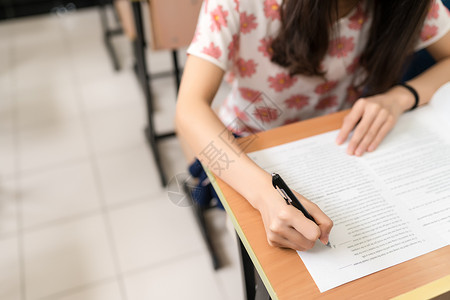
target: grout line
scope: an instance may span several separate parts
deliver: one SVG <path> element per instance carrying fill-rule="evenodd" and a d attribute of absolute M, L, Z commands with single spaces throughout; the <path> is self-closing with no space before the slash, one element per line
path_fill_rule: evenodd
<path fill-rule="evenodd" d="M 13 117 L 13 146 L 15 155 L 14 158 L 14 175 L 15 187 L 14 196 L 16 203 L 16 212 L 18 251 L 19 258 L 20 296 L 22 300 L 27 300 L 26 285 L 26 277 L 25 254 L 25 249 L 24 234 L 22 226 L 23 224 L 22 203 L 19 190 L 20 188 L 20 146 L 18 116 L 18 104 L 16 100 L 17 96 L 16 89 L 16 81 L 17 83 L 16 73 L 12 67 L 12 66 L 16 59 L 13 49 L 16 47 L 14 40 L 9 35 L 11 44 L 10 51 L 10 61 L 9 61 L 11 73 L 10 81 L 11 89 L 11 95 L 13 102 L 13 107 L 12 111 Z"/>
<path fill-rule="evenodd" d="M 67 51 L 68 55 L 72 58 L 70 66 L 71 68 L 71 76 L 75 86 L 75 92 L 77 95 L 77 102 L 82 122 L 84 137 L 86 141 L 92 170 L 94 177 L 95 185 L 96 185 L 101 207 L 101 210 L 107 238 L 113 259 L 113 264 L 115 272 L 115 277 L 119 286 L 121 297 L 123 300 L 127 299 L 125 284 L 121 271 L 118 252 L 114 238 L 111 222 L 107 208 L 107 204 L 103 187 L 101 181 L 101 177 L 97 158 L 95 154 L 94 147 L 88 121 L 88 117 L 83 100 L 83 94 L 80 90 L 81 88 L 78 76 L 73 65 L 74 59 L 72 49 L 69 45 L 69 41 L 66 35 L 69 33 L 65 32 L 64 26 L 60 27 L 63 32 L 63 37 L 65 38 Z"/>
<path fill-rule="evenodd" d="M 132 276 L 147 272 L 148 271 L 152 269 L 160 268 L 168 265 L 177 264 L 181 261 L 191 258 L 203 255 L 203 254 L 207 254 L 207 250 L 205 246 L 204 248 L 198 250 L 194 250 L 187 253 L 183 253 L 183 254 L 168 258 L 152 263 L 133 269 L 126 271 L 125 271 L 121 274 L 125 277 L 127 277 Z"/>
<path fill-rule="evenodd" d="M 43 166 L 35 167 L 23 170 L 18 169 L 17 173 L 19 171 L 22 176 L 20 177 L 25 177 L 30 176 L 44 172 L 56 170 L 58 169 L 72 166 L 88 161 L 89 157 L 85 155 L 82 157 L 69 159 L 58 162 L 50 163 Z"/>
<path fill-rule="evenodd" d="M 104 284 L 111 283 L 115 281 L 117 279 L 113 276 L 110 276 L 105 278 L 88 283 L 87 284 L 81 285 L 64 290 L 39 298 L 39 300 L 56 300 L 62 298 L 60 297 L 68 296 L 75 293 L 81 292 L 87 289 L 98 287 Z"/>
<path fill-rule="evenodd" d="M 23 233 L 29 233 L 60 225 L 67 223 L 74 222 L 84 219 L 92 217 L 97 214 L 102 214 L 104 211 L 102 207 L 92 209 L 89 211 L 78 213 L 73 215 L 60 218 L 26 227 L 23 228 Z M 155 194 L 148 194 L 146 195 L 135 198 L 119 203 L 106 205 L 105 210 L 109 213 L 117 211 L 139 205 L 145 202 L 150 202 L 155 200 L 149 199 Z M 8 232 L 0 235 L 0 240 L 4 239 L 17 234 L 16 232 Z"/>
<path fill-rule="evenodd" d="M 56 170 L 57 169 L 72 166 L 79 164 L 83 162 L 89 162 L 91 159 L 90 155 L 83 155 L 83 157 L 75 158 L 70 159 L 54 163 L 51 163 L 46 165 L 23 170 L 17 169 L 24 177 L 48 171 Z M 142 143 L 106 151 L 98 154 L 103 158 L 109 158 L 127 153 L 146 146 L 145 141 L 142 142 Z M 16 175 L 13 173 L 2 176 L 2 178 L 9 179 L 14 177 Z M 82 124 L 85 122 L 82 118 Z"/>

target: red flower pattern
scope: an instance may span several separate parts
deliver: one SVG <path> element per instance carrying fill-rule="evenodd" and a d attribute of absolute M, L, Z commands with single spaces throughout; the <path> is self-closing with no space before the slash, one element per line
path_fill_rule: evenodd
<path fill-rule="evenodd" d="M 267 18 L 271 18 L 273 20 L 280 20 L 280 18 L 279 5 L 276 0 L 265 0 L 264 5 L 264 11 L 265 15 Z"/>
<path fill-rule="evenodd" d="M 244 12 L 240 14 L 240 29 L 243 34 L 249 33 L 250 32 L 257 27 L 256 18 L 257 17 L 253 14 L 248 15 L 246 14 L 248 13 Z"/>
<path fill-rule="evenodd" d="M 299 110 L 308 105 L 309 103 L 309 97 L 305 95 L 299 94 L 298 94 L 289 98 L 284 101 L 288 108 L 294 108 L 298 110 Z"/>
<path fill-rule="evenodd" d="M 230 60 L 234 58 L 236 54 L 239 50 L 240 40 L 238 34 L 234 34 L 230 43 L 228 47 L 229 52 L 228 55 L 228 59 Z"/>
<path fill-rule="evenodd" d="M 235 6 L 236 4 L 235 8 L 238 13 L 240 9 L 238 8 L 240 8 L 239 4 L 239 0 L 234 0 Z"/>
<path fill-rule="evenodd" d="M 256 102 L 258 102 L 262 100 L 261 92 L 253 89 L 242 87 L 240 87 L 239 89 L 240 95 L 241 93 L 242 98 L 253 103 Z"/>
<path fill-rule="evenodd" d="M 249 120 L 247 113 L 244 113 L 246 112 L 240 110 L 238 107 L 234 106 L 234 108 L 233 109 L 235 114 L 237 118 L 243 121 L 244 121 L 244 122 Z"/>
<path fill-rule="evenodd" d="M 357 8 L 356 12 L 349 18 L 350 23 L 349 24 L 349 28 L 352 29 L 356 30 L 360 30 L 367 19 L 367 17 L 361 5 L 358 5 Z"/>
<path fill-rule="evenodd" d="M 245 61 L 245 60 L 241 58 L 237 60 L 237 64 L 240 76 L 243 77 L 250 77 L 256 72 L 256 68 L 257 64 L 252 59 Z"/>
<path fill-rule="evenodd" d="M 210 28 L 213 33 L 215 30 L 220 31 L 222 27 L 222 26 L 227 27 L 227 21 L 228 11 L 224 10 L 222 6 L 220 4 L 218 7 L 211 12 L 211 16 L 212 22 Z"/>
<path fill-rule="evenodd" d="M 231 85 L 233 82 L 235 78 L 235 74 L 231 71 L 229 71 L 225 74 L 224 78 L 225 82 L 226 82 Z"/>
<path fill-rule="evenodd" d="M 316 111 L 317 110 L 321 110 L 332 107 L 338 105 L 337 100 L 337 96 L 333 95 L 329 96 L 320 99 L 319 103 L 315 106 Z"/>
<path fill-rule="evenodd" d="M 338 82 L 336 81 L 327 81 L 327 82 L 320 84 L 316 87 L 314 91 L 318 94 L 321 95 L 323 95 L 334 89 L 337 85 Z"/>
<path fill-rule="evenodd" d="M 268 79 L 271 89 L 272 87 L 275 91 L 280 92 L 285 89 L 291 87 L 297 80 L 297 78 L 290 77 L 288 74 L 284 73 L 279 73 L 274 77 L 270 76 Z"/>
<path fill-rule="evenodd" d="M 427 19 L 437 19 L 439 16 L 439 4 L 435 1 L 434 0 L 431 6 L 427 15 Z"/>
<path fill-rule="evenodd" d="M 422 40 L 422 41 L 426 41 L 434 37 L 437 33 L 438 27 L 434 25 L 430 26 L 431 25 L 425 25 L 422 30 L 420 36 Z"/>
<path fill-rule="evenodd" d="M 202 53 L 206 54 L 215 58 L 215 59 L 219 59 L 222 54 L 222 52 L 218 46 L 215 46 L 215 45 L 212 41 L 209 46 L 210 47 L 204 47 L 202 51 Z"/>
<path fill-rule="evenodd" d="M 345 37 L 345 36 L 333 40 L 330 42 L 329 51 L 329 55 L 332 56 L 341 57 L 345 57 L 353 50 L 355 45 L 353 41 L 354 37 Z"/>
<path fill-rule="evenodd" d="M 274 121 L 278 119 L 278 110 L 274 108 L 268 107 L 257 107 L 253 113 L 256 118 L 264 122 L 270 122 Z"/>
<path fill-rule="evenodd" d="M 273 40 L 272 39 L 267 37 L 260 40 L 260 46 L 258 47 L 258 51 L 260 51 L 265 57 L 269 57 L 270 58 L 273 54 L 273 50 L 271 46 Z"/>

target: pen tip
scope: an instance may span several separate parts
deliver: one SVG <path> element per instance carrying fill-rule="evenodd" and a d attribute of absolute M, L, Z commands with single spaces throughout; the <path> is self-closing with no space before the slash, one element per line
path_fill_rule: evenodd
<path fill-rule="evenodd" d="M 329 241 L 328 242 L 326 245 L 327 247 L 331 248 L 331 245 Z"/>

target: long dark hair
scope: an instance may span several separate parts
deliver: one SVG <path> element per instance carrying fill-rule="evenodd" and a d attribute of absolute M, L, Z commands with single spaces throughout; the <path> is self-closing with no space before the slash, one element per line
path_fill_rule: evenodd
<path fill-rule="evenodd" d="M 409 0 L 367 0 L 367 9 L 372 19 L 372 23 L 367 43 L 359 60 L 359 64 L 367 75 L 360 85 L 365 87 L 369 94 L 379 93 L 388 89 L 398 82 L 404 70 L 405 64 L 412 53 L 432 0 L 415 1 Z M 324 72 L 320 69 L 320 64 L 328 50 L 331 31 L 333 22 L 337 21 L 338 0 L 283 0 L 280 10 L 282 25 L 277 37 L 273 41 L 271 46 L 273 51 L 272 61 L 288 69 L 291 75 L 300 74 L 312 76 L 323 76 Z"/>

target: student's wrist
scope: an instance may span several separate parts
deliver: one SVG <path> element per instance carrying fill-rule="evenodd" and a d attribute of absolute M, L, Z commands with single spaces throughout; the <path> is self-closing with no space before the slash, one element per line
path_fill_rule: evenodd
<path fill-rule="evenodd" d="M 397 85 L 392 88 L 389 91 L 397 102 L 402 112 L 405 112 L 409 110 L 414 106 L 415 102 L 415 96 L 408 89 L 403 86 L 399 85 Z"/>
<path fill-rule="evenodd" d="M 248 191 L 247 195 L 243 195 L 249 202 L 254 208 L 260 211 L 263 206 L 265 206 L 265 199 L 274 189 L 271 182 L 272 178 L 271 175 L 262 169 L 261 169 L 255 177 L 251 179 L 252 184 L 251 188 L 245 189 Z"/>

